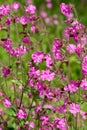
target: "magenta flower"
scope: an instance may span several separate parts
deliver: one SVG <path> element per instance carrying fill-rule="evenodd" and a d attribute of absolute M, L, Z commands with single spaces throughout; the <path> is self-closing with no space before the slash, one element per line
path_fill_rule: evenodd
<path fill-rule="evenodd" d="M 40 119 L 42 121 L 42 125 L 44 125 L 48 124 L 49 118 L 48 116 L 41 116 Z"/>
<path fill-rule="evenodd" d="M 31 29 L 31 30 L 33 33 L 38 32 L 38 27 L 37 29 L 36 25 L 33 24 L 30 29 Z"/>
<path fill-rule="evenodd" d="M 62 42 L 61 39 L 57 38 L 55 38 L 53 44 L 52 51 L 55 59 L 58 60 L 62 60 L 63 58 L 63 56 L 60 50 L 61 46 L 62 46 Z"/>
<path fill-rule="evenodd" d="M 53 94 L 52 90 L 48 89 L 44 91 L 45 98 L 46 97 L 49 99 L 53 100 L 54 98 L 54 92 Z"/>
<path fill-rule="evenodd" d="M 67 49 L 68 53 L 72 54 L 76 52 L 76 45 L 72 44 L 69 44 L 66 49 Z"/>
<path fill-rule="evenodd" d="M 70 91 L 70 93 L 75 92 L 78 90 L 78 82 L 76 81 L 71 81 L 69 84 L 64 87 L 65 92 L 66 91 Z"/>
<path fill-rule="evenodd" d="M 80 112 L 80 105 L 79 104 L 71 103 L 70 106 L 69 110 L 70 108 L 69 112 L 70 111 L 75 117 L 77 113 Z"/>
<path fill-rule="evenodd" d="M 66 105 L 61 105 L 63 106 L 58 106 L 58 109 L 59 113 L 63 114 L 66 113 L 67 109 L 66 110 Z"/>
<path fill-rule="evenodd" d="M 56 118 L 54 122 L 55 126 L 60 130 L 67 130 L 66 125 L 66 123 L 65 118 Z"/>
<path fill-rule="evenodd" d="M 10 52 L 11 55 L 15 57 L 18 57 L 24 55 L 28 50 L 26 47 L 21 45 L 20 47 L 11 49 Z"/>
<path fill-rule="evenodd" d="M 81 38 L 81 42 L 83 46 L 84 45 L 87 43 L 87 39 L 85 35 L 84 34 Z"/>
<path fill-rule="evenodd" d="M 46 60 L 46 66 L 47 68 L 51 68 L 53 64 L 53 62 L 50 54 L 46 54 L 45 58 Z"/>
<path fill-rule="evenodd" d="M 54 79 L 55 75 L 55 73 L 50 71 L 51 70 L 42 70 L 40 78 L 44 81 L 47 80 L 48 81 L 52 81 Z"/>
<path fill-rule="evenodd" d="M 12 9 L 17 12 L 20 7 L 20 3 L 18 2 L 13 2 L 12 5 Z"/>
<path fill-rule="evenodd" d="M 83 29 L 83 25 L 79 23 L 73 26 L 67 27 L 64 31 L 64 35 L 68 40 L 69 42 L 70 38 L 73 38 L 75 42 L 77 42 L 78 43 L 81 39 L 78 34 L 78 31 L 82 29 Z"/>
<path fill-rule="evenodd" d="M 35 127 L 35 126 L 34 122 L 30 122 L 29 124 L 30 128 L 34 129 Z"/>
<path fill-rule="evenodd" d="M 53 52 L 54 57 L 57 61 L 61 61 L 63 59 L 63 55 L 61 51 L 59 49 L 57 50 L 56 48 L 55 52 Z"/>
<path fill-rule="evenodd" d="M 23 37 L 22 41 L 26 44 L 29 44 L 30 42 L 29 38 L 30 37 L 27 36 Z"/>
<path fill-rule="evenodd" d="M 0 6 L 0 16 L 5 16 L 9 14 L 10 12 L 10 6 L 8 5 L 3 4 L 5 5 Z"/>
<path fill-rule="evenodd" d="M 55 49 L 60 49 L 60 48 L 62 45 L 62 40 L 58 38 L 54 38 L 53 46 L 52 50 L 54 53 Z"/>
<path fill-rule="evenodd" d="M 37 113 L 38 115 L 38 113 L 41 109 L 41 105 L 37 105 L 39 106 L 36 106 L 34 110 L 36 115 Z"/>
<path fill-rule="evenodd" d="M 34 62 L 41 63 L 44 58 L 44 56 L 43 52 L 34 52 L 32 55 L 32 59 Z"/>
<path fill-rule="evenodd" d="M 33 79 L 29 79 L 28 82 L 31 87 L 35 87 L 34 84 L 34 83 Z M 28 71 L 28 75 L 31 75 L 33 74 L 30 74 Z"/>
<path fill-rule="evenodd" d="M 80 85 L 83 90 L 87 90 L 87 82 L 86 78 L 82 80 Z"/>
<path fill-rule="evenodd" d="M 87 74 L 87 55 L 83 58 L 82 65 L 82 71 L 84 76 L 86 76 Z"/>
<path fill-rule="evenodd" d="M 41 82 L 38 81 L 36 85 L 38 85 L 36 87 L 38 91 L 41 98 L 44 98 L 45 93 L 44 89 L 45 85 Z"/>
<path fill-rule="evenodd" d="M 19 109 L 17 114 L 16 115 L 19 120 L 24 119 L 27 117 L 27 113 L 25 109 Z"/>
<path fill-rule="evenodd" d="M 9 16 L 6 20 L 6 24 L 9 25 L 11 24 L 12 20 Z"/>
<path fill-rule="evenodd" d="M 6 40 L 3 45 L 4 48 L 8 51 L 10 51 L 12 47 L 13 42 L 9 40 Z"/>
<path fill-rule="evenodd" d="M 21 45 L 18 49 L 19 49 L 19 56 L 20 56 L 26 53 L 28 50 L 26 47 Z"/>
<path fill-rule="evenodd" d="M 8 75 L 10 74 L 10 69 L 5 67 L 2 67 L 2 73 L 5 78 L 9 76 Z"/>
<path fill-rule="evenodd" d="M 29 72 L 28 73 L 29 76 L 34 78 L 38 78 L 40 75 L 40 70 L 38 70 L 34 67 L 31 67 Z"/>
<path fill-rule="evenodd" d="M 9 99 L 8 98 L 4 98 L 3 100 L 3 104 L 6 108 L 10 108 L 11 107 L 11 103 Z"/>
<path fill-rule="evenodd" d="M 26 25 L 28 23 L 28 19 L 25 15 L 21 17 L 20 18 L 19 20 L 22 25 Z"/>
<path fill-rule="evenodd" d="M 72 36 L 72 27 L 67 27 L 63 32 L 64 37 L 67 38 L 68 42 L 70 39 L 71 34 Z"/>
<path fill-rule="evenodd" d="M 36 13 L 36 6 L 31 4 L 30 6 L 29 4 L 29 6 L 25 8 L 25 11 L 29 13 L 31 15 Z"/>
<path fill-rule="evenodd" d="M 83 48 L 81 44 L 78 44 L 76 48 L 76 52 L 78 55 L 80 57 L 82 53 Z"/>
<path fill-rule="evenodd" d="M 86 112 L 85 112 L 81 110 L 80 111 L 80 115 L 81 115 L 83 120 L 87 119 L 86 118 Z"/>
<path fill-rule="evenodd" d="M 72 8 L 70 5 L 63 3 L 62 4 L 61 2 L 60 7 L 62 14 L 69 18 L 72 18 L 73 16 L 72 12 L 71 14 Z"/>

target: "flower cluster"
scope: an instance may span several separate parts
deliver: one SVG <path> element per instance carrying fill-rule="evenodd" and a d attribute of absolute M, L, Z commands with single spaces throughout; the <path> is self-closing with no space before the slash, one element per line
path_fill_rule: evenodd
<path fill-rule="evenodd" d="M 0 47 L 2 55 L 1 54 L 0 65 L 1 74 L 0 85 L 0 130 L 10 129 L 25 130 L 31 130 L 35 129 L 42 130 L 66 130 L 73 129 L 73 123 L 76 130 L 84 126 L 87 119 L 87 113 L 83 106 L 84 106 L 87 101 L 87 96 L 86 92 L 87 88 L 87 56 L 86 51 L 87 35 L 85 31 L 85 26 L 78 21 L 79 20 L 74 18 L 74 11 L 73 6 L 63 3 L 60 4 L 60 9 L 62 14 L 68 18 L 64 21 L 69 25 L 64 29 L 62 38 L 55 38 L 49 45 L 47 42 L 47 48 L 50 51 L 46 51 L 43 46 L 44 46 L 44 42 L 43 34 L 48 33 L 41 30 L 40 25 L 43 29 L 43 23 L 40 17 L 35 13 L 37 12 L 36 5 L 33 4 L 31 0 L 27 0 L 27 4 L 24 6 L 22 16 L 19 11 L 22 7 L 20 2 L 14 2 L 10 5 L 4 4 L 0 6 L 0 22 L 4 25 L 0 28 L 1 34 L 4 29 L 6 35 L 0 38 Z M 52 0 L 46 0 L 46 4 L 48 9 L 52 9 Z M 49 24 L 49 19 L 46 13 L 41 11 L 41 16 L 45 18 Z M 15 26 L 14 30 L 16 33 L 16 40 L 14 40 L 11 31 L 13 30 L 13 26 Z M 75 74 L 78 73 L 78 70 L 75 71 L 76 67 L 76 64 L 78 64 L 79 73 L 76 78 Z M 83 124 L 81 125 L 77 122 L 79 121 Z M 57 18 L 55 14 L 55 19 Z M 72 122 L 77 121 L 74 123 Z"/>

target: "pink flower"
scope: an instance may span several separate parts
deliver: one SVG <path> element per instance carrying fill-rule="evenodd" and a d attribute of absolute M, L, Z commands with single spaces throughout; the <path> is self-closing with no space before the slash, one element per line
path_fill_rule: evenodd
<path fill-rule="evenodd" d="M 34 52 L 32 55 L 32 59 L 34 62 L 41 63 L 44 58 L 44 56 L 43 52 Z"/>
<path fill-rule="evenodd" d="M 29 79 L 28 82 L 31 87 L 34 87 L 34 83 L 33 79 Z M 28 72 L 28 75 L 31 76 L 32 76 L 32 72 Z"/>
<path fill-rule="evenodd" d="M 63 55 L 61 51 L 59 49 L 57 50 L 56 48 L 55 52 L 53 52 L 54 57 L 57 61 L 61 61 L 63 59 Z"/>
<path fill-rule="evenodd" d="M 9 16 L 6 20 L 6 24 L 9 25 L 11 24 L 12 20 Z"/>
<path fill-rule="evenodd" d="M 45 20 L 46 23 L 50 23 L 51 21 L 52 20 L 48 17 L 46 17 Z"/>
<path fill-rule="evenodd" d="M 76 81 L 71 81 L 69 84 L 64 87 L 65 92 L 66 91 L 70 91 L 70 93 L 75 92 L 78 90 L 78 82 Z"/>
<path fill-rule="evenodd" d="M 72 44 L 69 44 L 66 49 L 67 49 L 67 51 L 71 54 L 75 53 L 76 51 L 76 45 Z"/>
<path fill-rule="evenodd" d="M 29 44 L 30 42 L 29 37 L 28 36 L 24 36 L 26 37 L 22 37 L 24 38 L 22 39 L 25 44 Z"/>
<path fill-rule="evenodd" d="M 40 77 L 43 81 L 47 80 L 48 81 L 52 81 L 54 79 L 55 73 L 50 71 L 51 70 L 42 70 L 41 76 Z"/>
<path fill-rule="evenodd" d="M 29 13 L 31 15 L 36 13 L 36 6 L 31 4 L 30 6 L 29 4 L 29 6 L 25 8 L 25 11 Z"/>
<path fill-rule="evenodd" d="M 19 86 L 19 91 L 22 92 L 23 87 L 21 86 Z"/>
<path fill-rule="evenodd" d="M 20 56 L 26 53 L 28 50 L 26 47 L 21 45 L 18 49 L 19 51 L 19 56 Z"/>
<path fill-rule="evenodd" d="M 3 100 L 3 104 L 6 108 L 10 108 L 11 107 L 11 103 L 9 99 L 8 98 L 4 98 Z"/>
<path fill-rule="evenodd" d="M 41 17 L 46 18 L 47 17 L 47 13 L 46 12 L 42 12 L 40 13 Z"/>
<path fill-rule="evenodd" d="M 32 29 L 30 30 L 34 33 L 38 32 L 38 27 L 37 29 L 36 25 L 33 24 L 30 29 Z"/>
<path fill-rule="evenodd" d="M 28 50 L 26 47 L 21 45 L 20 47 L 11 49 L 10 52 L 11 55 L 17 57 L 24 55 Z"/>
<path fill-rule="evenodd" d="M 48 9 L 52 8 L 52 3 L 47 3 L 47 8 L 50 8 Z"/>
<path fill-rule="evenodd" d="M 87 74 L 87 55 L 83 58 L 82 65 L 82 71 L 84 76 L 86 76 Z"/>
<path fill-rule="evenodd" d="M 73 35 L 69 32 L 72 32 L 72 27 L 67 27 L 63 32 L 64 37 L 66 37 L 69 42 L 70 39 L 70 35 Z"/>
<path fill-rule="evenodd" d="M 10 74 L 10 69 L 5 67 L 2 68 L 2 73 L 5 78 L 9 76 L 8 75 Z"/>
<path fill-rule="evenodd" d="M 16 115 L 19 120 L 24 119 L 27 117 L 27 113 L 26 113 L 25 109 L 19 109 L 17 114 Z"/>
<path fill-rule="evenodd" d="M 87 119 L 86 118 L 86 112 L 85 112 L 81 110 L 80 109 L 80 113 L 81 115 L 83 120 Z"/>
<path fill-rule="evenodd" d="M 55 59 L 58 60 L 58 61 L 63 59 L 63 56 L 60 50 L 61 46 L 62 46 L 62 42 L 61 39 L 57 38 L 55 38 L 53 44 L 52 51 Z"/>
<path fill-rule="evenodd" d="M 41 116 L 40 119 L 42 121 L 42 125 L 46 125 L 48 123 L 49 119 L 49 117 L 47 116 Z"/>
<path fill-rule="evenodd" d="M 73 14 L 72 16 L 71 10 L 72 12 L 72 7 L 70 5 L 63 3 L 62 4 L 61 2 L 60 7 L 62 14 L 63 14 L 67 17 L 70 18 L 71 17 L 72 19 Z"/>
<path fill-rule="evenodd" d="M 35 127 L 35 126 L 34 122 L 30 122 L 29 125 L 33 130 Z"/>
<path fill-rule="evenodd" d="M 70 108 L 69 112 L 70 111 L 75 117 L 77 113 L 80 112 L 80 105 L 79 104 L 71 103 L 70 106 L 69 110 Z"/>
<path fill-rule="evenodd" d="M 80 57 L 82 53 L 83 48 L 81 44 L 78 44 L 76 48 L 76 52 L 78 55 Z"/>
<path fill-rule="evenodd" d="M 0 130 L 3 130 L 3 128 L 0 124 Z"/>
<path fill-rule="evenodd" d="M 35 109 L 34 110 L 36 115 L 41 109 L 41 105 L 39 105 L 35 107 Z"/>
<path fill-rule="evenodd" d="M 51 68 L 53 63 L 52 59 L 50 54 L 46 54 L 45 58 L 46 60 L 46 66 L 47 68 Z"/>
<path fill-rule="evenodd" d="M 87 39 L 85 35 L 84 34 L 81 38 L 81 43 L 85 45 L 87 43 Z"/>
<path fill-rule="evenodd" d="M 18 2 L 13 2 L 12 5 L 12 9 L 17 12 L 20 7 L 20 3 Z"/>
<path fill-rule="evenodd" d="M 59 113 L 63 114 L 66 113 L 67 109 L 66 110 L 66 105 L 61 105 L 63 106 L 58 106 L 58 109 Z"/>
<path fill-rule="evenodd" d="M 54 122 L 55 126 L 60 130 L 67 130 L 66 125 L 65 118 L 56 118 Z"/>
<path fill-rule="evenodd" d="M 26 16 L 22 16 L 22 18 L 21 16 L 19 20 L 22 25 L 26 25 L 28 22 L 28 18 Z"/>
<path fill-rule="evenodd" d="M 62 45 L 62 40 L 59 38 L 54 38 L 53 46 L 52 51 L 55 52 L 55 49 L 60 49 L 60 48 Z"/>
<path fill-rule="evenodd" d="M 31 67 L 29 72 L 28 73 L 29 76 L 34 78 L 38 78 L 40 75 L 40 70 L 38 70 L 34 67 Z"/>
<path fill-rule="evenodd" d="M 87 90 L 87 82 L 86 78 L 82 80 L 80 85 L 83 90 Z"/>
<path fill-rule="evenodd" d="M 10 12 L 10 6 L 5 4 L 1 6 L 0 7 L 0 16 L 5 16 L 9 14 Z"/>
<path fill-rule="evenodd" d="M 44 84 L 43 83 L 38 81 L 37 84 L 36 88 L 37 88 L 38 91 L 41 98 L 45 97 L 44 96 Z"/>
<path fill-rule="evenodd" d="M 12 47 L 13 42 L 9 40 L 6 40 L 3 45 L 4 48 L 8 51 L 10 51 Z"/>
<path fill-rule="evenodd" d="M 68 40 L 69 42 L 70 38 L 73 38 L 75 42 L 77 42 L 78 43 L 81 39 L 78 34 L 78 31 L 82 29 L 83 29 L 83 25 L 80 23 L 77 24 L 73 26 L 67 27 L 64 31 L 64 35 Z"/>
<path fill-rule="evenodd" d="M 58 23 L 58 20 L 53 20 L 54 25 L 58 25 L 59 21 Z"/>

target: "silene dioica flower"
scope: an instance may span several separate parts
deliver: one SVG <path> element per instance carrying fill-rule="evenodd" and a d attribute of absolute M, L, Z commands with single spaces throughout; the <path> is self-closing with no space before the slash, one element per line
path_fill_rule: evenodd
<path fill-rule="evenodd" d="M 59 7 L 61 12 L 66 19 L 64 22 L 66 25 L 62 33 L 62 37 L 60 38 L 56 36 L 50 41 L 50 36 L 48 36 L 49 28 L 52 23 L 61 27 L 61 23 L 58 23 L 56 13 L 51 19 L 48 15 L 47 12 L 43 10 L 43 6 L 41 6 L 40 15 L 38 15 L 37 11 L 37 7 L 31 0 L 27 0 L 23 7 L 20 2 L 16 1 L 10 4 L 6 4 L 7 1 L 0 6 L 0 23 L 1 27 L 0 30 L 0 34 L 3 34 L 3 30 L 5 35 L 1 35 L 0 42 L 0 78 L 0 130 L 10 129 L 19 130 L 69 130 L 73 129 L 78 130 L 83 129 L 87 124 L 87 112 L 86 108 L 87 96 L 87 53 L 86 55 L 87 40 L 86 27 L 80 22 L 76 16 L 76 12 L 75 7 L 71 4 L 61 3 Z M 53 4 L 52 0 L 45 0 L 46 7 L 49 11 L 53 8 Z M 44 23 L 48 23 L 49 25 L 45 25 Z M 44 18 L 44 22 L 43 22 L 42 18 Z"/>

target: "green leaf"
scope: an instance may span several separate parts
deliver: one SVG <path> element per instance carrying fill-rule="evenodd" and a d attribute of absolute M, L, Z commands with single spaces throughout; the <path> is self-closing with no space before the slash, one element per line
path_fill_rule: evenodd
<path fill-rule="evenodd" d="M 7 109 L 7 111 L 6 111 L 9 116 L 15 116 L 16 114 L 15 115 L 16 111 L 16 109 L 13 105 L 12 107 Z"/>

